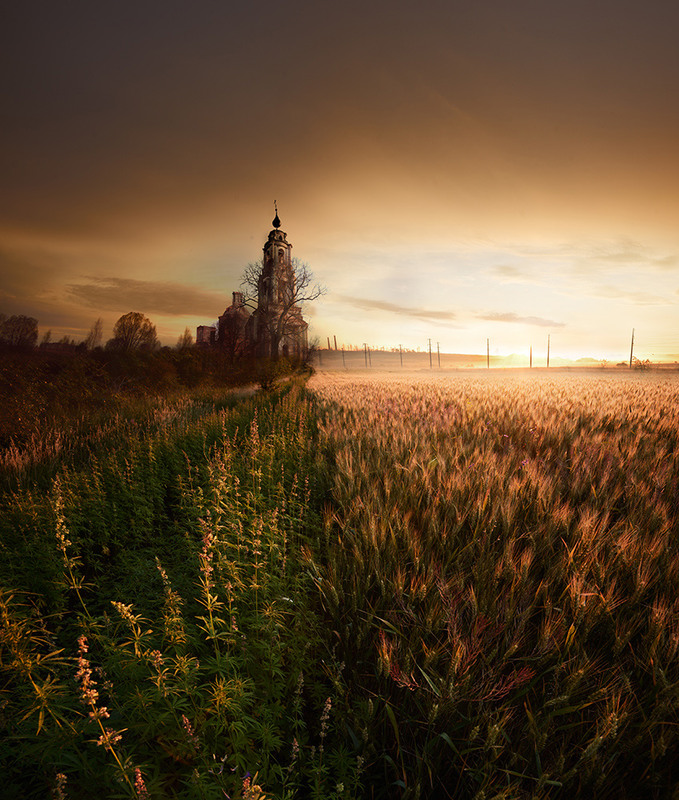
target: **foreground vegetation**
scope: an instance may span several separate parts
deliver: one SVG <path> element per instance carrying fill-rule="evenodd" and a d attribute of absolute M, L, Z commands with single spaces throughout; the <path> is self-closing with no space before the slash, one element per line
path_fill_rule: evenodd
<path fill-rule="evenodd" d="M 679 385 L 676 378 L 543 376 L 491 379 L 460 375 L 446 382 L 315 376 L 306 390 L 299 384 L 245 398 L 219 389 L 117 406 L 114 417 L 73 435 L 67 450 L 16 451 L 6 461 L 0 525 L 0 659 L 0 760 L 6 797 L 232 797 L 452 797 L 456 798 L 671 797 L 677 776 L 679 684 Z"/>

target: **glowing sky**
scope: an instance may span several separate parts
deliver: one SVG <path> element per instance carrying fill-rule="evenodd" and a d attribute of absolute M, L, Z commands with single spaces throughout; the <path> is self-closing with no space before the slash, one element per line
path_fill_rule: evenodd
<path fill-rule="evenodd" d="M 42 331 L 82 338 L 100 315 L 107 339 L 118 316 L 134 309 L 150 316 L 165 344 L 173 344 L 185 327 L 216 320 L 238 287 L 244 265 L 260 257 L 276 201 L 295 256 L 308 263 L 329 292 L 309 310 L 311 335 L 356 344 L 421 346 L 431 337 L 447 352 L 485 352 L 487 337 L 496 353 L 542 351 L 550 334 L 554 355 L 625 359 L 634 327 L 638 356 L 660 358 L 679 354 L 679 6 L 671 2 L 503 0 L 396 2 L 173 0 L 28 2 L 10 4 L 3 12 L 0 232 L 0 313 L 37 316 Z"/>

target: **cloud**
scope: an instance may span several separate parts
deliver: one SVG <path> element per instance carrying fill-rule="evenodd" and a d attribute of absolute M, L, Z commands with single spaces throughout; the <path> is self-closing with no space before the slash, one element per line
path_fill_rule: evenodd
<path fill-rule="evenodd" d="M 340 300 L 361 309 L 369 311 L 383 311 L 425 321 L 433 322 L 439 324 L 444 324 L 451 322 L 455 319 L 455 313 L 448 311 L 432 310 L 414 307 L 410 307 L 384 301 L 373 300 L 365 298 L 358 298 L 351 296 L 338 296 Z"/>
<path fill-rule="evenodd" d="M 671 298 L 653 294 L 642 291 L 631 291 L 622 289 L 615 286 L 607 285 L 601 285 L 595 288 L 594 292 L 597 296 L 607 298 L 618 299 L 638 305 L 666 305 L 672 302 Z"/>
<path fill-rule="evenodd" d="M 639 242 L 624 240 L 610 249 L 598 248 L 593 250 L 591 256 L 603 262 L 610 262 L 618 264 L 641 264 L 667 270 L 677 265 L 678 261 L 677 256 L 673 254 L 659 256 L 650 248 Z"/>
<path fill-rule="evenodd" d="M 504 283 L 540 283 L 535 277 L 530 269 L 522 268 L 513 265 L 501 264 L 493 267 L 490 271 L 491 276 L 498 278 Z"/>
<path fill-rule="evenodd" d="M 532 325 L 543 327 L 565 327 L 565 323 L 555 321 L 533 316 L 520 316 L 512 312 L 491 312 L 484 314 L 478 314 L 477 317 L 484 320 L 502 322 L 516 323 Z"/>
<path fill-rule="evenodd" d="M 178 283 L 129 279 L 109 277 L 105 278 L 87 277 L 88 283 L 67 285 L 66 289 L 71 298 L 83 305 L 103 311 L 119 311 L 140 310 L 144 313 L 155 313 L 170 316 L 193 316 L 204 315 L 211 318 L 223 310 L 227 301 L 221 294 L 208 292 Z"/>

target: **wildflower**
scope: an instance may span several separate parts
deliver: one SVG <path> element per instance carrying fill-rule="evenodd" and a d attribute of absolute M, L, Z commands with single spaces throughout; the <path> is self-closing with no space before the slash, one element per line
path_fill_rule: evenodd
<path fill-rule="evenodd" d="M 125 621 L 131 624 L 135 624 L 136 620 L 131 611 L 133 605 L 126 605 L 120 602 L 114 601 L 110 601 L 114 607 Z"/>
<path fill-rule="evenodd" d="M 149 657 L 154 667 L 159 670 L 163 666 L 164 662 L 161 652 L 157 650 L 153 650 L 149 652 Z"/>
<path fill-rule="evenodd" d="M 164 584 L 167 587 L 169 583 L 169 579 L 167 574 L 161 563 L 159 558 L 156 555 L 155 559 L 157 568 L 160 574 Z"/>
<path fill-rule="evenodd" d="M 211 577 L 214 570 L 212 563 L 214 536 L 211 531 L 207 528 L 207 524 L 201 520 L 201 526 L 203 530 L 203 548 L 199 556 L 200 564 L 200 570 L 203 575 L 204 582 L 207 589 L 211 589 L 214 585 Z"/>
<path fill-rule="evenodd" d="M 135 771 L 135 779 L 134 786 L 137 796 L 141 800 L 147 800 L 149 796 L 140 768 L 136 766 Z"/>
<path fill-rule="evenodd" d="M 67 776 L 63 773 L 57 773 L 55 777 L 56 782 L 52 794 L 53 800 L 67 800 L 67 795 L 65 791 L 65 787 L 67 782 Z"/>
<path fill-rule="evenodd" d="M 92 670 L 89 661 L 84 657 L 88 651 L 88 644 L 85 636 L 81 635 L 78 639 L 79 650 L 78 661 L 78 670 L 76 673 L 76 680 L 80 681 L 81 695 L 81 702 L 86 705 L 90 705 L 95 706 L 98 699 L 99 695 L 92 678 Z"/>
<path fill-rule="evenodd" d="M 193 746 L 197 749 L 199 745 L 199 739 L 194 730 L 188 718 L 182 713 L 182 725 L 187 735 L 189 740 Z"/>
<path fill-rule="evenodd" d="M 294 764 L 299 755 L 299 745 L 296 737 L 294 739 L 293 737 L 292 748 L 290 767 Z"/>
<path fill-rule="evenodd" d="M 97 746 L 103 746 L 107 749 L 112 750 L 114 745 L 122 739 L 122 731 L 115 731 L 109 728 L 105 728 L 103 733 L 96 742 Z"/>
<path fill-rule="evenodd" d="M 330 713 L 332 705 L 332 701 L 330 697 L 328 697 L 325 702 L 323 712 L 321 718 L 320 735 L 321 743 L 319 746 L 319 752 L 323 752 L 323 740 L 327 733 Z"/>

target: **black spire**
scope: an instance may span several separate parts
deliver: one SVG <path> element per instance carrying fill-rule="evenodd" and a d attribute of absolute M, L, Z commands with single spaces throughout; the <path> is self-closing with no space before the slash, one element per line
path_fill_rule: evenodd
<path fill-rule="evenodd" d="M 281 224 L 281 222 L 278 215 L 276 201 L 274 201 L 275 211 L 275 217 L 272 223 L 274 227 L 276 229 L 280 228 Z"/>

